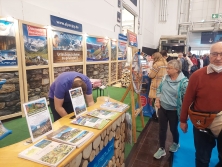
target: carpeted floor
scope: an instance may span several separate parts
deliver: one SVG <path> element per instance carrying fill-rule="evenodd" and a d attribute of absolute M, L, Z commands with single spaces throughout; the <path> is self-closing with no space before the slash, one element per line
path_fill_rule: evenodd
<path fill-rule="evenodd" d="M 188 131 L 187 133 L 183 133 L 179 126 L 178 128 L 180 135 L 180 149 L 174 154 L 173 163 L 173 167 L 195 167 L 195 152 L 193 136 L 193 126 L 191 122 L 189 120 L 188 123 Z M 209 167 L 213 167 L 218 163 L 218 159 L 216 147 L 213 150 L 211 160 Z"/>

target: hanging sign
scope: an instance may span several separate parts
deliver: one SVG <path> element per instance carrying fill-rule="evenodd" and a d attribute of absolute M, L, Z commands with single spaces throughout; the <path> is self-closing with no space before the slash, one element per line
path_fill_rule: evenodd
<path fill-rule="evenodd" d="M 118 39 L 123 41 L 127 41 L 127 36 L 123 35 L 124 34 L 119 34 Z"/>
<path fill-rule="evenodd" d="M 82 32 L 82 24 L 68 20 L 61 18 L 56 16 L 50 15 L 51 23 L 52 26 L 60 27 L 62 28 L 69 29 L 75 31 Z"/>
<path fill-rule="evenodd" d="M 128 46 L 137 47 L 138 45 L 137 36 L 138 35 L 128 30 L 127 32 L 128 38 Z"/>

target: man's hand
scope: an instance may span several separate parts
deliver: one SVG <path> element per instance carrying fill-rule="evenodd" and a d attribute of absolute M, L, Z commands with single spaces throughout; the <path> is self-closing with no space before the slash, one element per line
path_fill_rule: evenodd
<path fill-rule="evenodd" d="M 188 128 L 188 124 L 186 123 L 180 123 L 180 127 L 183 132 L 186 133 Z"/>

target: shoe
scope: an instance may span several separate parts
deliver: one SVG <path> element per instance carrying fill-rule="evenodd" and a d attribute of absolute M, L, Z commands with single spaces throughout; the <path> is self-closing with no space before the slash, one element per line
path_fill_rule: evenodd
<path fill-rule="evenodd" d="M 154 158 L 159 159 L 163 156 L 167 155 L 166 154 L 165 149 L 159 148 L 157 152 L 154 154 Z"/>
<path fill-rule="evenodd" d="M 170 146 L 169 151 L 172 152 L 177 152 L 178 148 L 179 150 L 180 145 L 176 143 L 174 143 Z"/>

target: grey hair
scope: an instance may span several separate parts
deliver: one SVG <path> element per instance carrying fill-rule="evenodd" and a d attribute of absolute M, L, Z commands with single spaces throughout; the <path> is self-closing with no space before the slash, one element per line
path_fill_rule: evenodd
<path fill-rule="evenodd" d="M 174 60 L 176 59 L 169 61 L 168 64 L 169 65 L 178 70 L 178 72 L 179 74 L 182 70 L 182 64 L 180 60 Z"/>

